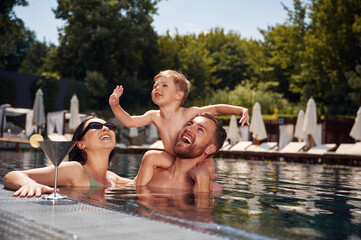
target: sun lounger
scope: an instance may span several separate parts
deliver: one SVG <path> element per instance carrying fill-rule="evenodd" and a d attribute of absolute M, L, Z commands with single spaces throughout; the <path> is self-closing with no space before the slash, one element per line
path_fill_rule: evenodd
<path fill-rule="evenodd" d="M 69 141 L 65 136 L 57 133 L 52 133 L 54 134 L 49 134 L 48 136 L 49 140 L 54 141 Z"/>
<path fill-rule="evenodd" d="M 231 147 L 233 146 L 227 141 L 226 140 L 220 150 L 227 150 Z"/>
<path fill-rule="evenodd" d="M 252 144 L 252 142 L 250 141 L 241 141 L 239 142 L 231 147 L 232 148 L 227 149 L 230 151 L 243 151 L 247 149 L 247 147 L 251 146 Z"/>
<path fill-rule="evenodd" d="M 246 148 L 246 151 L 257 151 L 261 152 L 270 151 L 277 147 L 277 142 L 263 142 L 265 143 L 261 143 L 258 147 L 258 145 L 252 145 Z"/>
<path fill-rule="evenodd" d="M 335 153 L 338 154 L 350 154 L 350 150 L 356 145 L 352 143 L 342 143 L 344 144 L 340 144 L 336 150 Z"/>
<path fill-rule="evenodd" d="M 335 153 L 338 154 L 344 154 L 357 155 L 361 155 L 361 142 L 351 144 L 349 143 L 340 144 L 338 148 L 337 148 Z"/>
<path fill-rule="evenodd" d="M 336 144 L 322 144 L 315 146 L 308 150 L 307 153 L 318 154 L 323 154 L 336 148 Z"/>
<path fill-rule="evenodd" d="M 164 150 L 164 146 L 161 140 L 159 140 L 155 142 L 149 146 L 149 149 L 157 149 Z"/>
<path fill-rule="evenodd" d="M 360 155 L 361 157 L 361 142 L 356 142 L 352 148 L 350 150 L 350 154 L 356 155 Z"/>
<path fill-rule="evenodd" d="M 289 143 L 283 148 L 278 152 L 285 153 L 293 153 L 300 152 L 306 145 L 306 143 L 304 142 L 291 142 Z"/>

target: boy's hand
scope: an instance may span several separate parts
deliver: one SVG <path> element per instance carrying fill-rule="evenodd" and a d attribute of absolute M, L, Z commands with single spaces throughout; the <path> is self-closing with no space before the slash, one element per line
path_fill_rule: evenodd
<path fill-rule="evenodd" d="M 203 166 L 198 166 L 190 170 L 190 177 L 193 179 L 194 183 L 193 190 L 195 192 L 211 192 L 212 190 L 213 182 L 217 177 L 218 176 L 210 172 L 208 168 Z"/>
<path fill-rule="evenodd" d="M 250 125 L 249 121 L 249 117 L 248 110 L 247 108 L 243 108 L 242 116 L 239 122 L 241 125 L 242 126 L 246 125 L 244 124 Z"/>
<path fill-rule="evenodd" d="M 123 87 L 121 86 L 116 86 L 116 87 L 113 91 L 113 92 L 109 98 L 109 104 L 111 107 L 115 107 L 119 105 L 119 99 L 123 92 Z"/>

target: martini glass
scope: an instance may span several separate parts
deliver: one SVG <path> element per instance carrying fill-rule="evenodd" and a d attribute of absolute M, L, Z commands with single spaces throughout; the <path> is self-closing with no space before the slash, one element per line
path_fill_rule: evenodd
<path fill-rule="evenodd" d="M 66 199 L 67 197 L 59 194 L 56 192 L 57 188 L 57 179 L 58 167 L 65 157 L 75 145 L 76 141 L 55 141 L 46 140 L 42 141 L 39 141 L 40 146 L 48 158 L 53 164 L 55 167 L 54 191 L 52 194 L 42 197 L 45 199 L 49 200 Z"/>

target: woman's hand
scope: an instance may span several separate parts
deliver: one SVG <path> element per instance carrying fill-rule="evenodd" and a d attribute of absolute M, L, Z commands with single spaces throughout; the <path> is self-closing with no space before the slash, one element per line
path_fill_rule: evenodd
<path fill-rule="evenodd" d="M 14 193 L 13 196 L 14 197 L 20 196 L 21 197 L 29 197 L 29 198 L 34 196 L 37 197 L 42 197 L 40 196 L 44 193 L 52 193 L 54 192 L 54 188 L 41 184 L 39 184 L 35 182 L 31 183 L 29 183 L 23 186 Z M 59 189 L 57 189 L 57 192 L 59 192 Z"/>

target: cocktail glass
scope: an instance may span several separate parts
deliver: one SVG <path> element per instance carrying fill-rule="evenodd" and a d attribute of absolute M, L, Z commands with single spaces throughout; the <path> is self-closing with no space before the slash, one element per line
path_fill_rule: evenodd
<path fill-rule="evenodd" d="M 57 183 L 58 167 L 65 157 L 71 150 L 75 145 L 76 141 L 55 141 L 46 140 L 42 141 L 39 141 L 40 146 L 48 158 L 53 164 L 55 167 L 54 189 L 54 191 L 52 194 L 44 196 L 43 198 L 49 200 L 66 199 L 67 197 L 59 194 L 56 192 L 57 188 Z"/>

